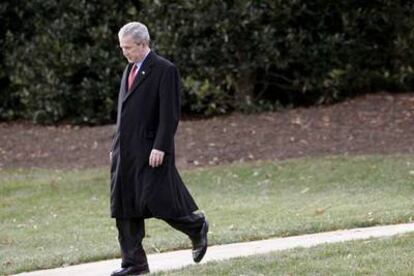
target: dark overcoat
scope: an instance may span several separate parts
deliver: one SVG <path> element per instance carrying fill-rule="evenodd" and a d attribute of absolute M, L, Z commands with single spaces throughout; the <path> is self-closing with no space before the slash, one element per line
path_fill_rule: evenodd
<path fill-rule="evenodd" d="M 178 71 L 174 64 L 150 51 L 140 68 L 130 91 L 127 90 L 127 80 L 132 64 L 126 66 L 122 78 L 119 95 L 118 104 L 117 122 L 112 147 L 111 178 L 110 192 L 111 196 L 111 216 L 117 218 L 146 218 L 150 217 L 165 218 L 175 218 L 188 215 L 198 209 L 193 199 L 183 183 L 175 165 L 174 137 L 180 116 L 180 84 Z M 149 156 L 152 149 L 156 149 L 165 152 L 164 160 L 161 166 L 155 168 L 149 167 Z"/>

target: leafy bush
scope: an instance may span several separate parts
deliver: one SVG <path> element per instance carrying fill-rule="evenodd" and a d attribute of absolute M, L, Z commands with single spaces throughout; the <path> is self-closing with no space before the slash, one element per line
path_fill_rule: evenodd
<path fill-rule="evenodd" d="M 5 47 L 8 52 L 4 59 L 11 83 L 10 90 L 13 97 L 18 99 L 19 116 L 26 118 L 31 118 L 38 123 L 49 123 L 61 120 L 70 120 L 75 123 L 84 123 L 91 124 L 111 121 L 114 107 L 113 102 L 117 95 L 119 78 L 124 65 L 123 61 L 116 47 L 118 30 L 128 16 L 127 11 L 116 1 L 111 1 L 35 0 L 22 3 L 9 4 L 9 13 L 15 12 L 15 17 L 25 23 L 20 29 L 6 33 Z"/>
<path fill-rule="evenodd" d="M 0 117 L 4 119 L 22 117 L 45 123 L 66 120 L 76 123 L 94 124 L 113 121 L 115 112 L 115 104 L 120 78 L 125 61 L 117 51 L 117 31 L 126 21 L 137 20 L 146 23 L 149 28 L 155 51 L 176 63 L 182 75 L 184 111 L 209 115 L 226 113 L 235 110 L 248 111 L 271 110 L 279 105 L 293 105 L 331 102 L 357 93 L 386 90 L 393 91 L 409 91 L 413 89 L 414 39 L 414 3 L 407 1 L 375 0 L 371 1 L 285 0 L 245 0 L 223 1 L 201 0 L 190 1 L 170 0 L 114 1 L 35 0 L 8 2 L 0 5 L 0 47 L 4 50 L 0 55 L 0 101 Z"/>
<path fill-rule="evenodd" d="M 194 100 L 189 102 L 190 110 L 220 113 L 231 109 L 251 110 L 253 105 L 267 106 L 269 102 L 276 104 L 281 103 L 285 105 L 330 102 L 355 93 L 383 90 L 411 90 L 413 86 L 413 75 L 412 66 L 414 59 L 412 46 L 414 21 L 411 15 L 414 11 L 414 4 L 406 1 L 389 1 L 385 0 L 361 1 L 296 0 L 258 1 L 241 0 L 237 1 L 148 1 L 143 1 L 145 7 L 141 13 L 155 33 L 158 51 L 166 54 L 178 64 L 185 76 L 190 75 L 192 80 L 203 82 L 208 79 L 215 92 L 209 95 L 211 102 L 200 105 L 205 98 L 205 92 L 186 86 L 186 96 L 191 95 Z M 224 108 L 220 101 L 224 94 L 232 99 L 226 101 Z M 210 110 L 213 103 L 217 110 Z M 216 92 L 219 87 L 222 93 Z"/>

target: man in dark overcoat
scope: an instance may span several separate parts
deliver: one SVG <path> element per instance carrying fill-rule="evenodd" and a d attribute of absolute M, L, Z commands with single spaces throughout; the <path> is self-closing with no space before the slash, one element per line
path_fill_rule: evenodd
<path fill-rule="evenodd" d="M 183 183 L 175 166 L 174 138 L 180 115 L 180 81 L 178 71 L 174 64 L 151 51 L 149 34 L 146 26 L 138 22 L 131 22 L 122 27 L 119 32 L 119 41 L 123 54 L 129 62 L 124 71 L 120 87 L 116 128 L 110 155 L 111 163 L 111 216 L 116 219 L 116 223 L 122 258 L 121 268 L 113 272 L 112 276 L 127 275 L 135 275 L 148 273 L 149 269 L 145 252 L 142 246 L 142 241 L 145 235 L 144 219 L 154 217 L 163 220 L 176 229 L 188 235 L 192 242 L 193 248 L 192 253 L 195 262 L 200 262 L 207 250 L 207 241 L 208 223 L 203 214 L 199 212 L 195 212 L 198 208 L 189 192 Z"/>

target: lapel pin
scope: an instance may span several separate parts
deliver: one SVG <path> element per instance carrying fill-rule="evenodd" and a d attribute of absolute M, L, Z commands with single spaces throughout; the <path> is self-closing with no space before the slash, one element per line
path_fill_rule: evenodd
<path fill-rule="evenodd" d="M 145 75 L 145 71 L 142 71 L 142 75 Z"/>

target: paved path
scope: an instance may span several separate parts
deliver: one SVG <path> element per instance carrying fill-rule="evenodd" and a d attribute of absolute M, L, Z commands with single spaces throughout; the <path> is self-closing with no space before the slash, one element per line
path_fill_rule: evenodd
<path fill-rule="evenodd" d="M 406 224 L 361 228 L 320 233 L 282 238 L 276 238 L 265 240 L 222 245 L 213 246 L 209 247 L 206 255 L 201 263 L 205 263 L 210 261 L 223 260 L 232 258 L 266 253 L 298 247 L 310 247 L 322 244 L 382 237 L 386 237 L 410 232 L 414 232 L 414 223 Z M 120 259 L 110 260 L 83 264 L 53 269 L 19 274 L 19 275 L 32 276 L 99 276 L 108 275 L 120 266 Z M 151 272 L 163 271 L 180 268 L 189 265 L 193 264 L 190 250 L 181 250 L 177 251 L 147 255 Z"/>

